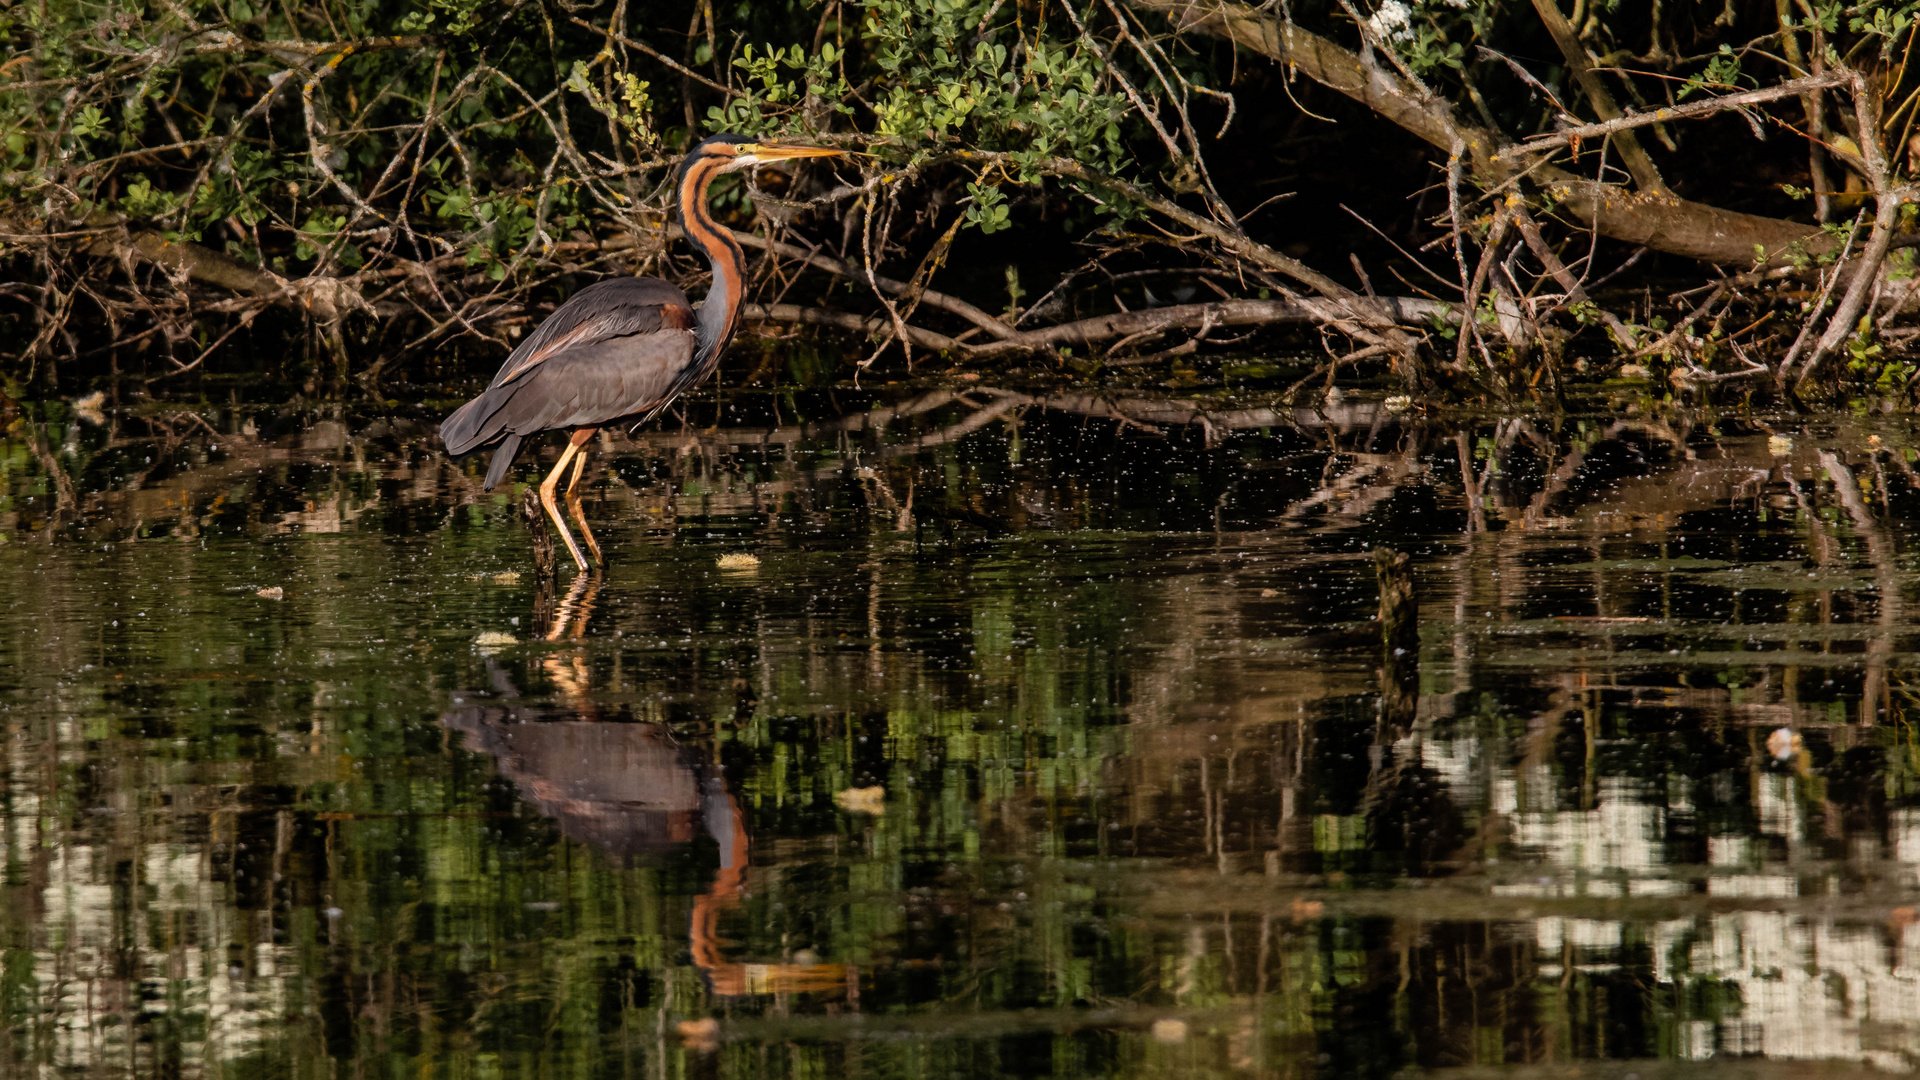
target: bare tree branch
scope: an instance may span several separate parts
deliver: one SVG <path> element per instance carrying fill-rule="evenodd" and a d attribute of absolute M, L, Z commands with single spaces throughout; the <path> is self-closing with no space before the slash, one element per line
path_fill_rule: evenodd
<path fill-rule="evenodd" d="M 1602 123 L 1563 127 L 1551 134 L 1531 137 L 1501 152 L 1500 156 L 1524 154 L 1555 147 L 1569 140 L 1593 138 L 1643 126 L 1670 121 L 1705 117 L 1729 110 L 1805 94 L 1818 89 L 1847 85 L 1849 78 L 1836 72 L 1794 80 L 1771 87 L 1708 98 L 1688 104 L 1662 108 L 1649 113 L 1631 113 Z"/>
<path fill-rule="evenodd" d="M 1789 265 L 1791 255 L 1818 256 L 1834 250 L 1834 240 L 1812 226 L 1735 212 L 1663 194 L 1633 193 L 1616 185 L 1594 182 L 1546 162 L 1530 166 L 1530 173 L 1567 214 L 1592 224 L 1601 234 L 1658 251 L 1721 264 L 1752 265 L 1758 248 L 1770 264 Z M 1448 122 L 1392 73 L 1364 65 L 1356 54 L 1308 31 L 1250 7 L 1227 0 L 1129 0 L 1136 6 L 1162 12 L 1183 30 L 1211 34 L 1293 68 L 1324 85 L 1347 96 L 1441 150 L 1449 147 Z M 1480 171 L 1483 186 L 1497 188 L 1514 180 L 1523 169 L 1500 154 L 1507 141 L 1494 133 L 1460 124 L 1459 128 Z"/>

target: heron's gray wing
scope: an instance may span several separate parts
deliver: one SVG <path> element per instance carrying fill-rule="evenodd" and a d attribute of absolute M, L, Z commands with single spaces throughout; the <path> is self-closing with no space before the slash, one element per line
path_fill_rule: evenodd
<path fill-rule="evenodd" d="M 483 394 L 504 398 L 485 425 L 490 431 L 527 435 L 540 431 L 602 425 L 652 409 L 668 395 L 677 375 L 694 362 L 695 336 L 691 330 L 665 329 L 653 332 L 610 338 L 569 347 L 551 355 L 523 376 Z"/>
<path fill-rule="evenodd" d="M 572 348 L 602 340 L 692 326 L 692 310 L 683 291 L 659 278 L 614 278 L 594 284 L 573 295 L 515 349 L 490 384 L 491 389 L 520 378 L 541 363 Z"/>
<path fill-rule="evenodd" d="M 509 431 L 527 436 L 542 428 L 522 426 L 522 419 L 509 426 L 499 416 L 501 409 L 517 399 L 521 413 L 530 410 L 536 401 L 520 397 L 529 376 L 564 356 L 599 357 L 601 363 L 614 363 L 625 357 L 638 363 L 641 370 L 628 373 L 628 381 L 645 384 L 651 366 L 671 362 L 678 354 L 678 340 L 691 337 L 692 314 L 681 291 L 660 279 L 612 279 L 586 288 L 567 301 L 515 350 L 487 390 L 455 411 L 441 426 L 441 435 L 450 453 L 459 456 L 500 441 Z M 661 334 L 668 345 L 653 347 L 657 357 L 632 344 Z M 536 397 L 549 398 L 566 392 L 550 381 Z M 508 461 L 498 461 L 489 477 L 502 476 Z"/>

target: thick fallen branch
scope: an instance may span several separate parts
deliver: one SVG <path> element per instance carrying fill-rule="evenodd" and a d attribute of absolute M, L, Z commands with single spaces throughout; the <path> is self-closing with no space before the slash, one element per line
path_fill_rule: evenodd
<path fill-rule="evenodd" d="M 987 360 L 1047 352 L 1064 347 L 1090 347 L 1097 344 L 1202 327 L 1238 327 L 1320 323 L 1325 312 L 1315 300 L 1231 300 L 1212 303 L 1180 305 L 1098 316 L 1032 331 L 1023 331 L 1003 340 L 974 345 L 910 325 L 906 328 L 914 345 L 970 360 Z M 741 317 L 750 322 L 802 323 L 850 330 L 870 337 L 892 329 L 891 321 L 882 315 L 864 315 L 788 304 L 745 305 Z M 1436 318 L 1457 322 L 1460 310 L 1454 305 L 1416 297 L 1390 297 L 1368 300 L 1373 318 L 1417 326 Z"/>
<path fill-rule="evenodd" d="M 860 314 L 792 304 L 743 304 L 740 317 L 747 322 L 769 322 L 810 324 L 851 331 L 872 338 L 882 331 L 893 329 L 891 321 L 881 316 Z M 909 325 L 905 330 L 913 344 L 932 350 L 959 354 L 966 352 L 967 346 L 950 337 Z"/>
<path fill-rule="evenodd" d="M 307 311 L 324 324 L 335 322 L 350 311 L 371 309 L 353 281 L 321 275 L 292 279 L 240 263 L 223 254 L 191 242 L 170 241 L 157 232 L 108 229 L 98 232 L 87 250 L 94 256 L 127 259 L 134 256 L 167 270 L 185 273 L 191 279 L 245 296 L 251 296 L 276 305 Z"/>
<path fill-rule="evenodd" d="M 1163 13 L 1181 30 L 1208 33 L 1286 65 L 1363 105 L 1439 149 L 1451 149 L 1450 130 L 1461 133 L 1485 187 L 1495 188 L 1514 180 L 1523 169 L 1501 136 L 1451 120 L 1440 102 L 1427 100 L 1393 73 L 1365 64 L 1358 55 L 1310 32 L 1246 6 L 1224 0 L 1131 0 L 1134 6 Z M 1788 264 L 1794 255 L 1817 256 L 1834 248 L 1834 240 L 1810 225 L 1729 211 L 1666 194 L 1635 193 L 1617 185 L 1594 182 L 1546 162 L 1533 165 L 1529 173 L 1562 210 L 1610 237 L 1657 251 L 1723 264 L 1751 265 L 1760 249 L 1769 263 Z"/>
<path fill-rule="evenodd" d="M 1321 322 L 1325 313 L 1320 304 L 1305 300 L 1246 300 L 1170 306 L 1100 316 L 1022 333 L 1004 341 L 969 347 L 970 357 L 984 359 L 1069 346 L 1082 346 L 1191 328 L 1262 326 Z M 1453 306 L 1423 298 L 1398 297 L 1368 302 L 1372 319 L 1419 325 L 1431 317 L 1447 318 L 1457 311 Z"/>

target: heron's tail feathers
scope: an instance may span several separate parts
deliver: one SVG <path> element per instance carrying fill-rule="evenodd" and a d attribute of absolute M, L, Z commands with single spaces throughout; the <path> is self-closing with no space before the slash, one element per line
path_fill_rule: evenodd
<path fill-rule="evenodd" d="M 490 490 L 500 483 L 516 457 L 522 443 L 522 435 L 509 432 L 494 452 L 483 486 L 485 490 Z"/>
<path fill-rule="evenodd" d="M 455 457 L 463 456 L 497 440 L 503 431 L 503 425 L 494 420 L 505 400 L 505 395 L 497 396 L 489 390 L 465 403 L 442 423 L 440 433 L 448 452 Z"/>
<path fill-rule="evenodd" d="M 499 444 L 492 459 L 484 486 L 490 490 L 502 479 L 516 456 L 523 440 L 520 434 L 506 430 L 506 424 L 499 414 L 512 394 L 512 390 L 502 393 L 491 389 L 463 405 L 443 422 L 440 433 L 449 453 L 458 458 L 495 443 Z"/>

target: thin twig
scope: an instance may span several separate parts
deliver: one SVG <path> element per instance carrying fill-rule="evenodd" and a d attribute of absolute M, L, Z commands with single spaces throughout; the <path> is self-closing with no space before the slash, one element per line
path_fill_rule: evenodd
<path fill-rule="evenodd" d="M 1804 94 L 1815 90 L 1846 85 L 1848 80 L 1845 74 L 1836 72 L 1794 80 L 1766 88 L 1709 98 L 1687 104 L 1662 108 L 1650 113 L 1630 113 L 1604 122 L 1559 128 L 1550 134 L 1531 137 L 1500 152 L 1501 156 L 1523 154 L 1563 145 L 1569 141 L 1600 137 L 1644 126 L 1670 121 L 1710 116 L 1728 110 Z"/>

